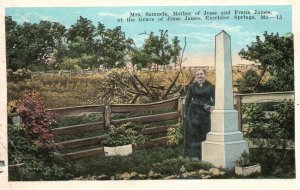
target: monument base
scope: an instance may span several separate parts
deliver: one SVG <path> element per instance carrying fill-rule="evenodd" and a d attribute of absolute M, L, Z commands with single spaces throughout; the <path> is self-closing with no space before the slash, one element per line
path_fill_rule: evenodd
<path fill-rule="evenodd" d="M 207 133 L 206 141 L 202 142 L 202 160 L 208 162 L 212 163 L 214 166 L 230 170 L 234 168 L 236 161 L 240 159 L 241 155 L 244 151 L 249 152 L 248 143 L 247 141 L 243 140 L 243 135 L 238 129 L 238 112 L 235 110 L 216 110 L 211 111 L 211 132 Z"/>
<path fill-rule="evenodd" d="M 223 168 L 229 170 L 233 170 L 235 165 L 235 162 L 240 159 L 241 155 L 244 151 L 249 152 L 248 143 L 248 142 L 244 140 L 241 140 L 237 141 L 226 142 L 208 141 L 204 141 L 202 144 L 202 161 L 209 162 L 213 164 L 215 166 L 219 168 Z"/>

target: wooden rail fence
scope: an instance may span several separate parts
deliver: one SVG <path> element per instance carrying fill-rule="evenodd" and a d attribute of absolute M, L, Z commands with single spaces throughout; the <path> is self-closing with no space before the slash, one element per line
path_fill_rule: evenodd
<path fill-rule="evenodd" d="M 175 120 L 177 122 L 181 122 L 182 118 L 180 113 L 182 113 L 182 103 L 182 98 L 177 97 L 169 100 L 147 104 L 127 104 L 101 105 L 78 106 L 53 109 L 49 109 L 46 111 L 50 111 L 61 117 L 67 117 L 79 115 L 87 112 L 98 113 L 102 115 L 103 121 L 57 128 L 52 129 L 53 133 L 57 136 L 72 135 L 87 132 L 102 132 L 108 128 L 112 124 L 120 124 L 130 122 L 133 124 L 144 124 L 156 122 Z M 102 140 L 102 136 L 97 135 L 92 137 L 70 140 L 56 143 L 63 149 L 78 148 L 93 145 L 99 145 Z M 79 151 L 64 154 L 67 159 L 72 160 L 104 154 L 103 147 L 102 147 Z M 162 133 L 166 133 L 168 130 L 176 125 L 163 125 L 141 129 L 141 133 L 144 135 L 150 135 Z M 143 149 L 157 145 L 166 144 L 168 140 L 166 136 L 153 139 L 144 144 L 138 144 L 133 146 L 134 150 L 138 150 Z M 172 110 L 164 113 L 152 114 L 144 116 L 132 117 L 121 119 L 112 119 L 112 114 L 127 113 L 138 113 L 159 111 L 163 110 Z"/>
<path fill-rule="evenodd" d="M 174 120 L 179 123 L 183 122 L 183 114 L 184 97 L 178 97 L 169 100 L 147 104 L 125 104 L 103 105 L 94 105 L 70 107 L 51 109 L 46 109 L 62 117 L 67 117 L 79 115 L 83 113 L 97 113 L 102 115 L 103 120 L 92 123 L 81 124 L 77 125 L 62 127 L 53 129 L 53 133 L 57 136 L 74 135 L 87 132 L 95 133 L 95 136 L 84 138 L 70 140 L 56 143 L 64 149 L 80 148 L 93 145 L 96 146 L 100 145 L 102 140 L 102 136 L 95 132 L 103 133 L 102 132 L 107 129 L 110 124 L 120 124 L 130 122 L 134 124 L 145 124 L 149 123 Z M 236 109 L 239 113 L 239 128 L 242 132 L 244 124 L 242 122 L 243 118 L 242 111 L 242 105 L 248 103 L 282 102 L 285 99 L 294 99 L 294 92 L 290 91 L 288 92 L 255 93 L 249 94 L 235 94 L 234 100 Z M 74 160 L 97 155 L 104 155 L 103 147 L 99 147 L 67 153 L 66 152 L 65 157 L 70 160 Z M 133 146 L 134 150 L 138 150 L 143 149 L 157 145 L 167 144 L 168 138 L 165 136 L 153 139 L 144 144 L 138 144 Z M 142 129 L 141 132 L 144 135 L 150 135 L 162 133 L 166 133 L 168 129 L 174 127 L 174 125 L 164 125 L 152 127 Z M 153 112 L 162 110 L 170 110 L 163 113 L 153 114 L 142 116 L 119 119 L 113 119 L 112 115 L 115 114 Z"/>

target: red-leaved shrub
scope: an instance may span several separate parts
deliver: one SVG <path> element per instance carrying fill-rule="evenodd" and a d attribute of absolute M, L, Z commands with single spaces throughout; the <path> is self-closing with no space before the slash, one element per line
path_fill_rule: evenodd
<path fill-rule="evenodd" d="M 24 96 L 22 100 L 18 102 L 17 107 L 20 116 L 22 120 L 22 126 L 25 130 L 26 136 L 36 144 L 37 144 L 39 148 L 48 150 L 54 148 L 55 146 L 53 139 L 54 136 L 50 128 L 56 123 L 53 113 L 45 111 L 45 106 L 42 98 L 36 93 L 32 92 Z"/>

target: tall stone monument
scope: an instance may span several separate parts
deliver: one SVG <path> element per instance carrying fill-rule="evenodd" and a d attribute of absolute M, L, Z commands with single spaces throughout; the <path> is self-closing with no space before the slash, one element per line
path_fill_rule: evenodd
<path fill-rule="evenodd" d="M 211 131 L 207 135 L 206 141 L 202 142 L 202 160 L 211 163 L 217 167 L 228 169 L 233 169 L 236 162 L 244 151 L 249 152 L 248 144 L 247 141 L 243 140 L 243 134 L 238 129 L 238 112 L 234 108 L 233 96 L 232 73 L 231 44 L 231 37 L 223 30 L 215 36 L 215 61 L 216 75 L 215 98 L 215 109 L 211 113 Z"/>

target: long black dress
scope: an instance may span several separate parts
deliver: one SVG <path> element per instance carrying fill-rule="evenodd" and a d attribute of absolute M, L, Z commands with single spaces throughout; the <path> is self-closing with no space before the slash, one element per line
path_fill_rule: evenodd
<path fill-rule="evenodd" d="M 185 112 L 184 123 L 184 150 L 183 157 L 197 158 L 201 160 L 201 145 L 202 141 L 205 141 L 207 133 L 210 131 L 210 114 L 209 107 L 214 105 L 214 88 L 212 84 L 206 81 L 201 85 L 197 82 L 195 82 L 189 86 L 186 96 L 185 103 L 185 107 L 184 114 Z"/>

